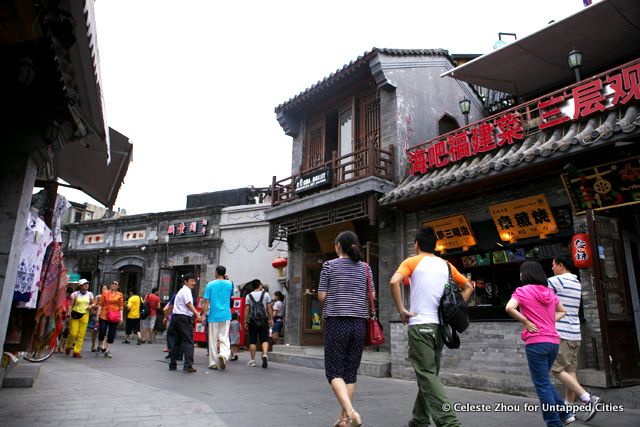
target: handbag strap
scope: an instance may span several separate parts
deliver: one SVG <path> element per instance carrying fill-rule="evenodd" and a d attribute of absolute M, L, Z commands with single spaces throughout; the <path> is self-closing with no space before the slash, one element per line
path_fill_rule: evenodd
<path fill-rule="evenodd" d="M 363 267 L 364 265 L 365 272 L 367 279 L 368 291 L 369 303 L 371 318 L 374 319 L 376 318 L 376 313 L 373 294 L 370 271 L 369 267 L 367 263 L 363 262 Z"/>

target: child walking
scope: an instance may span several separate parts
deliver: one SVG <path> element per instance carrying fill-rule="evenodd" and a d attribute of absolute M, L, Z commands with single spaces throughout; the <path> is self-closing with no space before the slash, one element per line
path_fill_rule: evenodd
<path fill-rule="evenodd" d="M 240 340 L 241 326 L 238 320 L 238 313 L 233 311 L 232 315 L 232 319 L 230 323 L 229 336 L 231 352 L 230 361 L 238 361 L 238 348 Z"/>

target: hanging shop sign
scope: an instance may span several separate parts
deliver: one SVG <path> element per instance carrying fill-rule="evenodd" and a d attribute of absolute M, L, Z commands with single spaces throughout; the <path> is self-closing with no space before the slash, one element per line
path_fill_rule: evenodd
<path fill-rule="evenodd" d="M 411 175 L 426 174 L 429 170 L 439 168 L 524 141 L 528 135 L 547 130 L 554 127 L 628 104 L 632 100 L 640 100 L 640 59 L 629 63 L 526 103 L 522 104 L 481 121 L 414 146 L 407 151 Z"/>
<path fill-rule="evenodd" d="M 183 222 L 170 224 L 167 229 L 167 235 L 171 238 L 201 236 L 205 236 L 207 231 L 208 219 L 202 219 L 197 221 Z"/>
<path fill-rule="evenodd" d="M 84 244 L 97 244 L 104 243 L 105 239 L 105 235 L 103 234 L 91 234 L 89 235 L 85 235 L 84 238 Z"/>
<path fill-rule="evenodd" d="M 513 242 L 519 239 L 531 237 L 538 237 L 543 238 L 550 234 L 554 234 L 558 232 L 558 228 L 550 208 L 544 195 L 535 196 L 490 206 L 489 210 L 502 240 Z"/>
<path fill-rule="evenodd" d="M 330 185 L 332 182 L 332 175 L 330 166 L 314 172 L 303 175 L 297 178 L 294 184 L 294 190 L 296 194 L 300 194 Z"/>
<path fill-rule="evenodd" d="M 580 170 L 570 167 L 568 173 L 560 175 L 571 202 L 575 214 L 581 214 L 588 210 L 640 202 L 640 157 L 636 157 Z"/>
<path fill-rule="evenodd" d="M 456 215 L 425 222 L 423 225 L 432 227 L 434 230 L 438 239 L 436 246 L 436 251 L 443 252 L 447 250 L 461 247 L 465 250 L 472 246 L 476 245 L 476 241 L 465 215 Z"/>
<path fill-rule="evenodd" d="M 579 233 L 574 235 L 571 241 L 571 254 L 573 263 L 575 267 L 581 269 L 586 268 L 590 268 L 592 264 L 592 254 L 590 241 L 588 233 Z"/>
<path fill-rule="evenodd" d="M 146 235 L 146 231 L 144 230 L 134 230 L 132 231 L 127 231 L 123 232 L 123 241 L 142 240 L 144 240 Z"/>

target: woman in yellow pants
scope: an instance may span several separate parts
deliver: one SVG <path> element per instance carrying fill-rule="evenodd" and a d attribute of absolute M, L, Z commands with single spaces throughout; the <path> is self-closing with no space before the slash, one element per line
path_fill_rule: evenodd
<path fill-rule="evenodd" d="M 90 309 L 94 304 L 94 297 L 92 293 L 88 291 L 89 283 L 86 279 L 81 279 L 78 283 L 78 290 L 72 293 L 70 304 L 71 309 L 70 330 L 69 336 L 66 343 L 65 355 L 69 355 L 73 346 L 73 357 L 77 358 L 81 358 L 81 352 L 89 318 Z"/>

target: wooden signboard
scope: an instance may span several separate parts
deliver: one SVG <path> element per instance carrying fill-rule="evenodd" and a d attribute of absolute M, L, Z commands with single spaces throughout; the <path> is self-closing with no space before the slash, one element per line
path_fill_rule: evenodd
<path fill-rule="evenodd" d="M 440 252 L 447 250 L 461 247 L 466 249 L 477 244 L 471 228 L 465 216 L 466 215 L 455 215 L 450 217 L 440 218 L 435 220 L 424 222 L 423 225 L 432 227 L 436 233 L 438 240 L 436 244 L 436 250 Z"/>
<path fill-rule="evenodd" d="M 572 169 L 561 176 L 566 191 L 570 199 L 574 213 L 581 214 L 590 209 L 596 209 L 636 203 L 640 203 L 640 157 L 635 157 L 580 170 Z"/>
<path fill-rule="evenodd" d="M 504 241 L 513 241 L 524 238 L 533 237 L 541 237 L 558 232 L 558 228 L 550 208 L 544 195 L 535 196 L 490 206 L 489 209 L 501 239 Z"/>

